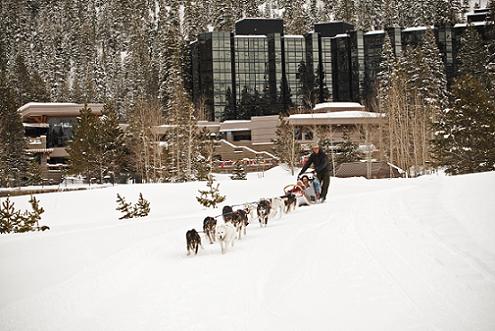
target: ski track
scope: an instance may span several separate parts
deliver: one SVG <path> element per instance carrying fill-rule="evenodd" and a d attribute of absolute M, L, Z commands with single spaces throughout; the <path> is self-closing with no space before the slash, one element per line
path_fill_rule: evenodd
<path fill-rule="evenodd" d="M 28 240 L 18 236 L 0 243 L 0 262 L 11 267 L 0 271 L 1 290 L 12 289 L 0 296 L 0 330 L 314 330 L 495 330 L 495 256 L 471 238 L 461 222 L 442 203 L 443 180 L 361 181 L 333 181 L 326 204 L 298 208 L 293 214 L 269 221 L 267 228 L 260 228 L 257 221 L 251 221 L 247 234 L 222 256 L 218 243 L 210 245 L 202 233 L 203 247 L 195 257 L 186 257 L 184 232 L 190 228 L 202 229 L 203 216 L 221 213 L 184 209 L 174 206 L 166 220 L 161 217 L 167 213 L 163 210 L 143 221 L 96 224 L 79 224 L 75 227 L 63 226 L 53 233 L 32 235 Z M 272 187 L 260 196 L 273 196 L 277 189 Z M 259 196 L 261 191 L 251 190 L 246 198 Z M 227 182 L 222 182 L 227 192 L 236 192 Z M 150 196 L 158 200 L 160 196 L 151 191 Z"/>

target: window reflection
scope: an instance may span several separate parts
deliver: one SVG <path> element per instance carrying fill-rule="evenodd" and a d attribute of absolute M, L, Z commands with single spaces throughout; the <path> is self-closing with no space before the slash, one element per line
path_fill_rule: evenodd
<path fill-rule="evenodd" d="M 47 138 L 47 147 L 51 148 L 54 147 L 63 147 L 67 145 L 68 141 L 72 139 L 73 135 L 73 126 L 77 123 L 77 119 L 73 118 L 49 118 L 48 121 L 49 126 Z"/>

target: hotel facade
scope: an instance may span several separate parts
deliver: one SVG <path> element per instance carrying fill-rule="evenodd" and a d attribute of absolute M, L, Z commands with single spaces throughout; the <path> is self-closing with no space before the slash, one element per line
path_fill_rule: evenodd
<path fill-rule="evenodd" d="M 303 35 L 288 35 L 284 33 L 283 21 L 279 19 L 267 19 L 247 18 L 236 22 L 234 31 L 205 32 L 199 34 L 197 40 L 191 43 L 193 88 L 193 98 L 195 103 L 201 102 L 206 106 L 208 119 L 214 121 L 223 121 L 226 107 L 239 108 L 244 94 L 259 95 L 263 100 L 263 113 L 254 115 L 275 115 L 290 107 L 302 105 L 304 101 L 304 90 L 303 81 L 313 89 L 315 103 L 332 102 L 356 102 L 367 105 L 374 95 L 384 41 L 386 33 L 391 41 L 395 54 L 400 54 L 405 48 L 422 43 L 427 27 L 402 28 L 393 27 L 382 30 L 365 32 L 355 29 L 353 25 L 342 22 L 316 23 L 313 30 Z M 457 24 L 432 27 L 435 35 L 437 44 L 446 68 L 447 77 L 450 82 L 455 75 L 458 64 L 458 55 L 461 45 L 461 37 L 469 24 Z M 486 40 L 495 38 L 490 32 L 485 12 L 480 10 L 467 16 L 468 22 L 479 32 L 482 38 Z M 228 118 L 232 119 L 249 119 L 247 118 Z"/>

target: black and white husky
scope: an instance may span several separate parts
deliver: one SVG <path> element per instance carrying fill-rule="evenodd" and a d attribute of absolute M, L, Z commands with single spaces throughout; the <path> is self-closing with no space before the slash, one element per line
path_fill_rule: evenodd
<path fill-rule="evenodd" d="M 201 238 L 197 231 L 194 229 L 192 229 L 186 232 L 187 251 L 187 255 L 191 255 L 189 254 L 193 253 L 196 255 L 198 251 L 198 247 L 201 246 L 202 249 Z"/>
<path fill-rule="evenodd" d="M 297 198 L 294 194 L 290 193 L 286 195 L 282 197 L 282 198 L 284 205 L 284 213 L 287 214 L 295 210 L 297 206 Z"/>
<path fill-rule="evenodd" d="M 266 228 L 271 209 L 271 204 L 270 200 L 263 199 L 259 201 L 257 208 L 257 212 L 260 224 L 261 227 L 265 226 Z"/>

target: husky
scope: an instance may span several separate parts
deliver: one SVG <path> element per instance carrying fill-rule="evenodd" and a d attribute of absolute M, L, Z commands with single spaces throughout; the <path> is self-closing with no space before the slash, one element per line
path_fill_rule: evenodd
<path fill-rule="evenodd" d="M 297 198 L 294 194 L 290 193 L 280 198 L 283 200 L 284 206 L 284 213 L 287 214 L 295 210 L 297 206 Z"/>
<path fill-rule="evenodd" d="M 271 199 L 270 198 L 271 206 L 269 217 L 272 218 L 273 218 L 276 216 L 278 216 L 278 218 L 281 218 L 283 214 L 284 210 L 284 202 L 282 198 L 278 197 L 275 197 Z"/>
<path fill-rule="evenodd" d="M 203 230 L 209 240 L 210 244 L 212 244 L 215 240 L 215 232 L 217 221 L 215 218 L 209 216 L 204 219 L 203 224 Z"/>
<path fill-rule="evenodd" d="M 235 226 L 230 223 L 227 223 L 223 224 L 217 225 L 216 230 L 216 239 L 219 243 L 221 247 L 221 251 L 223 255 L 226 252 L 229 247 L 233 247 L 234 246 L 235 234 Z"/>
<path fill-rule="evenodd" d="M 201 246 L 202 249 L 201 238 L 197 231 L 194 229 L 192 229 L 186 232 L 187 249 L 187 253 L 188 257 L 191 253 L 195 252 L 193 253 L 196 255 L 198 251 L 198 247 Z"/>
<path fill-rule="evenodd" d="M 271 209 L 271 204 L 270 200 L 263 199 L 259 201 L 257 209 L 257 212 L 260 224 L 260 227 L 267 226 L 267 224 Z"/>
<path fill-rule="evenodd" d="M 237 234 L 237 239 L 241 239 L 242 234 L 246 235 L 246 228 L 249 223 L 247 211 L 244 209 L 238 209 L 240 210 L 236 210 L 233 214 L 233 218 L 232 223 L 235 226 Z"/>

